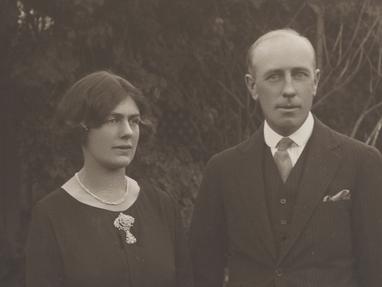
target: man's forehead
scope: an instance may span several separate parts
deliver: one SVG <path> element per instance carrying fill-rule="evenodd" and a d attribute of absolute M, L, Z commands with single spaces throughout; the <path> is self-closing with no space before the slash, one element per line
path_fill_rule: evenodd
<path fill-rule="evenodd" d="M 302 37 L 296 35 L 286 34 L 280 34 L 276 35 L 270 36 L 263 39 L 253 48 L 252 52 L 252 56 L 261 51 L 264 52 L 272 51 L 272 48 L 276 48 L 294 50 L 306 50 L 314 54 L 314 50 L 312 46 L 308 40 Z"/>
<path fill-rule="evenodd" d="M 295 59 L 296 65 L 306 66 L 302 63 L 306 62 L 308 67 L 311 68 L 315 66 L 315 54 L 314 49 L 309 41 L 306 39 L 297 35 L 289 34 L 278 34 L 262 38 L 253 48 L 250 57 L 250 63 L 255 66 L 260 65 L 269 65 L 274 64 L 278 67 L 284 63 L 287 65 L 292 64 Z"/>

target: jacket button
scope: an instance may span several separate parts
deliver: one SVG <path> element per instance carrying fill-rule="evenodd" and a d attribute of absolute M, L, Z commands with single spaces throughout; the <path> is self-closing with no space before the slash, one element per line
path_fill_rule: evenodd
<path fill-rule="evenodd" d="M 279 268 L 275 270 L 275 273 L 277 277 L 281 277 L 283 274 L 283 270 L 280 268 Z"/>

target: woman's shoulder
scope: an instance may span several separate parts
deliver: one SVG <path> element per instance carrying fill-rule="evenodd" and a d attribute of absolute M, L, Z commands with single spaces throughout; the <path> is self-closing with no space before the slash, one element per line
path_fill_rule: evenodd
<path fill-rule="evenodd" d="M 70 205 L 70 201 L 68 199 L 68 195 L 65 190 L 61 187 L 59 187 L 46 195 L 41 199 L 37 201 L 33 208 L 33 212 L 43 213 L 48 214 L 46 213 L 51 213 L 53 214 L 58 213 L 62 210 L 67 210 Z"/>
<path fill-rule="evenodd" d="M 151 207 L 159 216 L 161 218 L 169 224 L 172 225 L 175 223 L 179 214 L 179 207 L 177 203 L 176 198 L 168 192 L 162 189 L 161 188 L 150 183 L 143 183 L 145 184 L 140 184 L 142 193 L 144 197 L 149 203 Z"/>
<path fill-rule="evenodd" d="M 176 201 L 175 197 L 168 192 L 164 190 L 159 187 L 152 184 L 148 182 L 143 182 L 145 183 L 140 183 L 141 189 L 141 190 L 150 200 L 152 202 L 161 206 L 165 208 L 175 208 L 176 206 Z"/>
<path fill-rule="evenodd" d="M 52 191 L 47 194 L 39 200 L 37 201 L 36 206 L 49 206 L 59 204 L 62 200 L 63 196 L 64 198 L 63 193 L 66 191 L 61 187 L 59 187 Z"/>

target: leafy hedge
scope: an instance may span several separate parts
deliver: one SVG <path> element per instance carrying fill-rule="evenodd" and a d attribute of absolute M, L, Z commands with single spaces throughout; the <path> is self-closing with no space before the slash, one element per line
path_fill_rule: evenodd
<path fill-rule="evenodd" d="M 185 226 L 189 225 L 193 202 L 200 182 L 204 165 L 211 155 L 248 137 L 261 121 L 261 113 L 246 91 L 243 79 L 247 47 L 261 34 L 271 29 L 287 26 L 295 28 L 309 37 L 316 46 L 322 75 L 318 99 L 314 111 L 322 120 L 338 130 L 380 147 L 378 123 L 382 123 L 381 94 L 381 5 L 372 1 L 286 0 L 193 0 L 85 0 L 30 0 L 18 1 L 4 0 L 0 5 L 0 27 L 2 64 L 0 68 L 1 115 L 5 133 L 1 144 L 3 168 L 2 173 L 1 213 L 0 234 L 5 234 L 0 240 L 9 246 L 0 252 L 5 267 L 0 266 L 0 282 L 7 280 L 6 286 L 22 286 L 22 271 L 23 249 L 30 210 L 36 201 L 64 182 L 79 166 L 80 160 L 73 147 L 60 142 L 51 124 L 56 105 L 66 88 L 83 74 L 100 69 L 111 69 L 123 75 L 142 90 L 152 104 L 156 131 L 155 137 L 150 141 L 142 143 L 129 173 L 140 181 L 150 181 L 153 185 L 170 193 L 182 204 Z"/>

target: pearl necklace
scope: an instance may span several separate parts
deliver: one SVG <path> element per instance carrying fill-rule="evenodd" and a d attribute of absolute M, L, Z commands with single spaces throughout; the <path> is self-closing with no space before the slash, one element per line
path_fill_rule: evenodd
<path fill-rule="evenodd" d="M 97 200 L 102 203 L 109 205 L 118 205 L 124 202 L 125 201 L 128 194 L 129 184 L 127 177 L 125 177 L 126 183 L 126 188 L 125 192 L 120 199 L 113 201 L 109 201 L 102 198 L 93 193 L 83 184 L 79 178 L 78 172 L 74 175 L 78 183 L 84 191 Z"/>

